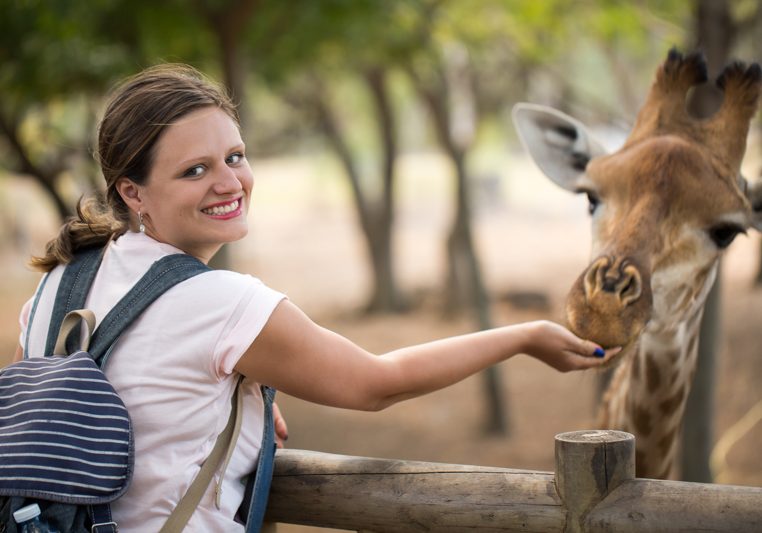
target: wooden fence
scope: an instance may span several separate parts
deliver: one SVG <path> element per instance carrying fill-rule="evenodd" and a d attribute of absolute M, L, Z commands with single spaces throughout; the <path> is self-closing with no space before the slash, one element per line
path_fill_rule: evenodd
<path fill-rule="evenodd" d="M 267 515 L 268 521 L 377 533 L 399 533 L 428 531 L 465 532 L 469 531 L 574 532 L 762 532 L 762 488 L 655 480 L 635 478 L 634 436 L 623 432 L 590 430 L 557 435 L 555 445 L 555 473 L 498 468 L 353 457 L 298 450 L 280 450 L 276 457 L 275 471 Z"/>

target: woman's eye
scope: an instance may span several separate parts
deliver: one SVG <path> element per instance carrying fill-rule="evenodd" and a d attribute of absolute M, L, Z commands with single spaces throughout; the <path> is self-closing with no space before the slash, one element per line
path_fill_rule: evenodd
<path fill-rule="evenodd" d="M 203 172 L 205 168 L 201 165 L 197 165 L 188 169 L 183 175 L 185 177 L 196 177 L 200 176 Z"/>
<path fill-rule="evenodd" d="M 716 246 L 721 249 L 727 248 L 732 242 L 738 234 L 744 232 L 743 228 L 733 224 L 719 224 L 709 229 L 708 234 Z"/>
<path fill-rule="evenodd" d="M 589 203 L 588 210 L 590 215 L 594 214 L 596 210 L 600 204 L 599 198 L 592 193 L 587 191 L 586 195 Z"/>
<path fill-rule="evenodd" d="M 242 153 L 233 153 L 235 154 L 231 154 L 226 160 L 226 163 L 230 165 L 235 165 L 239 163 L 243 160 L 243 156 L 244 157 Z"/>

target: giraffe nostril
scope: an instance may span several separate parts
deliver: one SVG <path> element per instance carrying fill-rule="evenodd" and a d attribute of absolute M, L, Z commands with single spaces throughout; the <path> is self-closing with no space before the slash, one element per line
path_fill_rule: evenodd
<path fill-rule="evenodd" d="M 625 277 L 626 281 L 619 292 L 621 302 L 624 307 L 636 301 L 640 298 L 642 291 L 642 281 L 640 273 L 634 266 L 629 265 L 624 268 L 623 276 Z"/>
<path fill-rule="evenodd" d="M 631 276 L 627 276 L 625 280 L 625 284 L 622 288 L 620 292 L 623 295 L 627 294 L 629 291 L 630 293 L 634 286 L 634 280 Z"/>
<path fill-rule="evenodd" d="M 603 256 L 594 261 L 585 273 L 583 277 L 583 281 L 585 294 L 588 299 L 593 298 L 596 293 L 603 287 L 609 267 L 611 263 L 609 257 Z"/>

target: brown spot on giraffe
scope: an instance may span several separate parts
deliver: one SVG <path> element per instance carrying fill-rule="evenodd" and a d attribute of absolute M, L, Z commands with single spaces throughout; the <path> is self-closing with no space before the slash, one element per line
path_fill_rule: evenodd
<path fill-rule="evenodd" d="M 652 354 L 646 354 L 645 357 L 646 377 L 646 381 L 649 392 L 653 393 L 658 389 L 661 384 L 661 371 L 656 363 Z"/>
<path fill-rule="evenodd" d="M 685 386 L 680 386 L 675 392 L 674 394 L 670 396 L 666 399 L 659 403 L 659 409 L 663 415 L 668 415 L 674 412 L 684 399 L 684 396 L 686 388 Z"/>
<path fill-rule="evenodd" d="M 677 430 L 676 426 L 670 430 L 658 441 L 657 446 L 662 456 L 668 456 L 671 449 L 675 442 L 675 439 Z"/>
<path fill-rule="evenodd" d="M 651 434 L 652 428 L 652 416 L 648 409 L 636 404 L 633 410 L 634 415 L 633 415 L 632 419 L 636 432 L 641 436 L 647 436 Z"/>

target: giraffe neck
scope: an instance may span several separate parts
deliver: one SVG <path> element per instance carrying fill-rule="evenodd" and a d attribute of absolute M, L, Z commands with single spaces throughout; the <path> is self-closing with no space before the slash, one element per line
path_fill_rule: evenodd
<path fill-rule="evenodd" d="M 604 397 L 602 427 L 625 430 L 636 436 L 636 469 L 638 477 L 667 478 L 673 465 L 685 407 L 697 361 L 699 327 L 703 310 L 701 305 L 688 320 L 668 329 L 646 328 L 633 352 L 617 369 Z"/>

